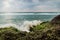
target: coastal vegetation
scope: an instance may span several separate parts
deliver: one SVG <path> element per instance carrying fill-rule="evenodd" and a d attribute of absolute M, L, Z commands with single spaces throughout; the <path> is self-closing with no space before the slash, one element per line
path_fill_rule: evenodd
<path fill-rule="evenodd" d="M 30 28 L 30 32 L 24 32 L 26 31 L 22 32 L 24 31 L 19 31 L 19 30 L 13 27 L 12 26 L 7 28 L 8 27 L 4 28 L 0 28 L 0 40 L 60 40 L 60 24 L 58 22 L 56 25 L 56 23 L 52 23 L 54 20 L 55 19 L 57 23 L 58 20 L 59 19 L 54 18 L 53 21 L 42 22 L 40 25 L 35 26 L 32 28 Z M 59 18 L 60 18 L 60 17 L 59 16 Z M 60 20 L 59 20 L 59 21 L 60 21 Z"/>

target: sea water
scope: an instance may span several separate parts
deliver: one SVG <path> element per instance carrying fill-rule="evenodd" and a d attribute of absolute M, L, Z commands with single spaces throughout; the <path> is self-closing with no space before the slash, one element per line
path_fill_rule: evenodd
<path fill-rule="evenodd" d="M 0 24 L 2 24 L 6 23 L 4 24 L 9 23 L 16 23 L 17 24 L 27 20 L 29 21 L 36 20 L 49 21 L 53 19 L 56 15 L 59 15 L 59 13 L 0 13 Z"/>
<path fill-rule="evenodd" d="M 60 14 L 60 13 L 36 13 L 38 12 L 34 13 L 32 13 L 26 12 L 28 13 L 24 12 L 26 13 L 17 12 L 19 13 L 15 12 L 17 13 L 0 13 L 0 28 L 8 27 L 12 26 L 22 31 L 26 31 L 29 32 L 29 26 L 35 25 L 39 23 L 40 22 L 41 23 L 43 21 L 50 21 L 56 16 Z"/>

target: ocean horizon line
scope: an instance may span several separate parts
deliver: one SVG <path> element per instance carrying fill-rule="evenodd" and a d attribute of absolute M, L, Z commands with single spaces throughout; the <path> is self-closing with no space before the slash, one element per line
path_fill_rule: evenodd
<path fill-rule="evenodd" d="M 60 12 L 0 12 L 1 13 L 60 13 Z"/>

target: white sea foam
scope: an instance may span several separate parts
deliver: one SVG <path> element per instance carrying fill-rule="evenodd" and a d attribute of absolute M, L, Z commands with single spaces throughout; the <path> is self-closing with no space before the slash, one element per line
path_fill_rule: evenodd
<path fill-rule="evenodd" d="M 29 30 L 31 26 L 33 29 L 33 26 L 41 25 L 39 24 L 43 22 L 39 20 L 34 20 L 32 21 L 24 21 L 22 24 L 18 25 L 10 23 L 6 24 L 4 24 L 0 25 L 0 28 L 11 27 L 11 26 L 16 28 L 21 31 L 31 32 Z"/>

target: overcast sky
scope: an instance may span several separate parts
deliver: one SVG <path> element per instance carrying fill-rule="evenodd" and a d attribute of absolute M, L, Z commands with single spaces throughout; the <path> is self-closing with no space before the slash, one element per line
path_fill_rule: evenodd
<path fill-rule="evenodd" d="M 0 0 L 0 12 L 60 12 L 60 0 Z"/>

